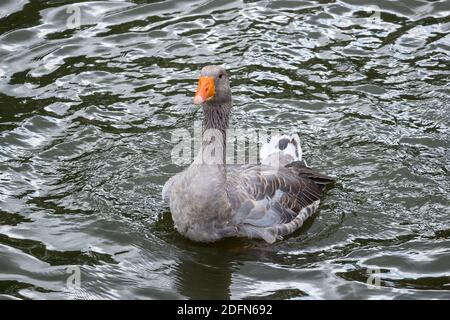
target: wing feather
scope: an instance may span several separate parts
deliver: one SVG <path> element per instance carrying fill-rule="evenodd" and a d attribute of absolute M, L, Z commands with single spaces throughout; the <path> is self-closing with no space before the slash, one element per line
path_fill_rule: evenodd
<path fill-rule="evenodd" d="M 231 222 L 237 229 L 238 235 L 256 238 L 261 238 L 271 243 L 280 238 L 291 233 L 300 228 L 304 221 L 316 211 L 322 194 L 326 185 L 334 182 L 333 178 L 319 173 L 313 169 L 307 167 L 301 162 L 295 162 L 278 170 L 260 165 L 248 166 L 244 168 L 237 166 L 229 166 L 227 176 L 227 192 L 230 205 L 235 214 Z"/>

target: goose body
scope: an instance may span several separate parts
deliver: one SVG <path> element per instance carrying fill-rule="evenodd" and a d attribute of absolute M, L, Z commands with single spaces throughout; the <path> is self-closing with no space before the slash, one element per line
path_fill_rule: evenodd
<path fill-rule="evenodd" d="M 163 189 L 163 198 L 169 205 L 175 227 L 179 233 L 194 241 L 211 242 L 230 237 L 242 237 L 262 239 L 270 244 L 290 234 L 302 226 L 303 222 L 316 212 L 323 192 L 326 185 L 335 182 L 333 178 L 323 175 L 308 167 L 302 158 L 302 152 L 298 135 L 273 137 L 269 143 L 262 146 L 260 154 L 261 163 L 242 165 L 226 163 L 225 158 L 214 163 L 201 161 L 209 147 L 213 145 L 226 148 L 225 141 L 231 107 L 231 94 L 228 80 L 225 70 L 218 66 L 208 66 L 202 69 L 196 96 L 194 100 L 195 104 L 201 104 L 204 112 L 202 149 L 196 159 L 188 168 L 169 179 Z M 207 133 L 210 129 L 219 134 L 213 139 Z"/>

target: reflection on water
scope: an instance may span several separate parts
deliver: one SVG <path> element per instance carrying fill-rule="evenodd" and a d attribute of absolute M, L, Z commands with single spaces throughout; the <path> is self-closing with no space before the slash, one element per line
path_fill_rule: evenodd
<path fill-rule="evenodd" d="M 211 256 L 200 256 L 195 259 L 187 257 L 179 262 L 176 267 L 176 280 L 177 288 L 180 294 L 191 299 L 229 299 L 231 295 L 230 290 L 232 273 L 233 269 L 232 266 L 233 258 L 227 255 L 223 255 L 217 251 L 213 261 Z"/>
<path fill-rule="evenodd" d="M 3 0 L 0 5 L 0 298 L 96 298 L 167 299 L 192 298 L 283 299 L 314 298 L 450 298 L 449 153 L 449 96 L 450 10 L 446 1 L 256 1 L 82 1 Z M 178 235 L 160 195 L 163 183 L 183 167 L 170 163 L 172 129 L 189 128 L 202 116 L 191 104 L 200 67 L 213 63 L 225 64 L 231 75 L 234 104 L 233 124 L 242 128 L 275 129 L 299 133 L 308 164 L 337 177 L 338 185 L 327 193 L 317 216 L 291 237 L 270 246 L 257 241 L 229 240 L 216 244 L 194 244 Z M 66 287 L 69 266 L 81 266 L 81 287 L 74 291 Z M 366 285 L 374 269 L 380 276 L 380 289 Z"/>

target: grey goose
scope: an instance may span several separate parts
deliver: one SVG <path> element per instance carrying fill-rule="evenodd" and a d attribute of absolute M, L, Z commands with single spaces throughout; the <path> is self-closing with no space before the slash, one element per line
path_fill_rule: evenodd
<path fill-rule="evenodd" d="M 317 211 L 322 194 L 328 184 L 334 183 L 334 178 L 319 173 L 307 166 L 303 159 L 298 135 L 284 135 L 274 137 L 262 147 L 260 152 L 261 162 L 253 164 L 227 164 L 225 155 L 226 137 L 232 106 L 232 99 L 229 78 L 224 67 L 211 65 L 202 68 L 194 101 L 203 108 L 202 137 L 202 147 L 200 153 L 191 165 L 183 171 L 170 178 L 163 187 L 162 197 L 169 206 L 176 230 L 185 237 L 197 242 L 211 242 L 230 237 L 243 237 L 255 239 L 262 239 L 269 243 L 273 243 L 300 228 L 305 221 Z M 216 148 L 214 152 L 218 161 L 204 161 L 205 154 L 210 155 L 210 150 L 206 152 L 212 144 Z"/>

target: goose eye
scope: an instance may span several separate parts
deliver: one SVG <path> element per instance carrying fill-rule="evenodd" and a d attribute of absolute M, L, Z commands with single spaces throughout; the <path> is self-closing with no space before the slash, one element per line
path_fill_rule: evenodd
<path fill-rule="evenodd" d="M 223 74 L 219 74 L 219 78 L 220 80 L 223 76 Z"/>

